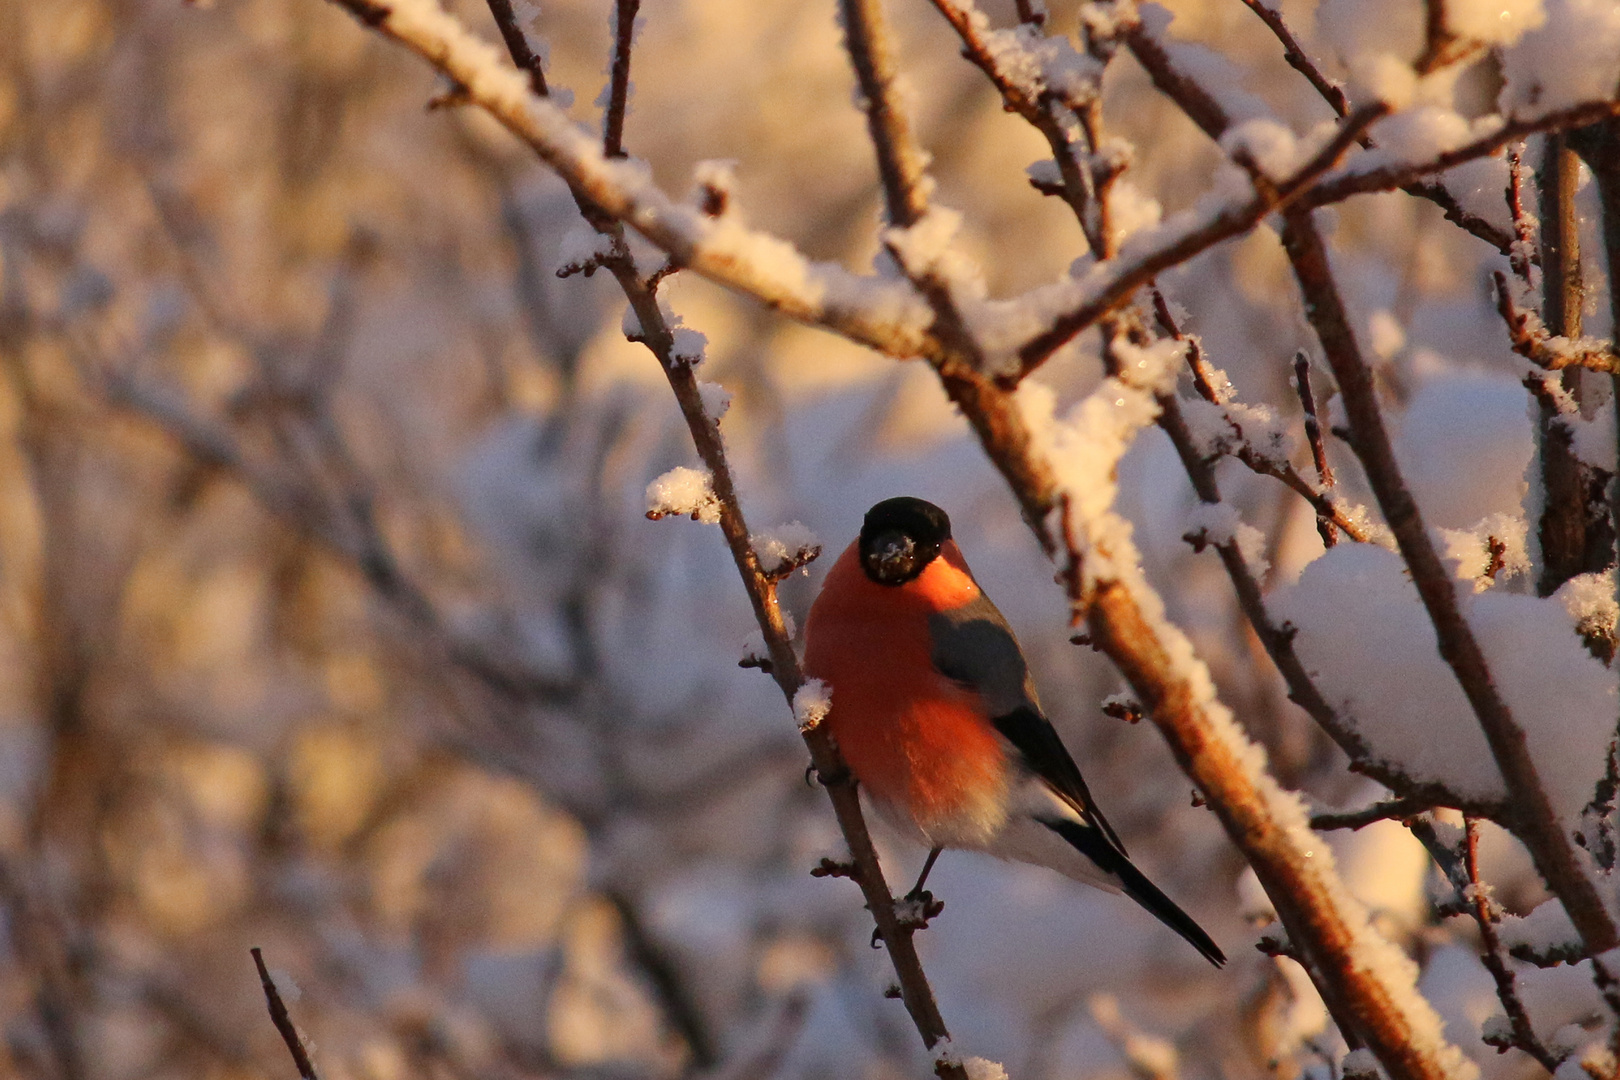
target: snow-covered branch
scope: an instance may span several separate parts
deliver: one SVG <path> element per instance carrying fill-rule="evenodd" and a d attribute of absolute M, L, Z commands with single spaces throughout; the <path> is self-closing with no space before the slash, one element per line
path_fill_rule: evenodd
<path fill-rule="evenodd" d="M 680 265 L 747 294 L 790 317 L 829 328 L 895 357 L 937 356 L 941 349 L 928 331 L 933 315 L 925 300 L 903 281 L 855 275 L 835 265 L 810 261 L 786 241 L 743 225 L 733 214 L 714 218 L 669 197 L 653 183 L 645 166 L 631 160 L 611 160 L 596 141 L 551 101 L 535 96 L 521 76 L 431 0 L 331 0 L 371 28 L 411 49 L 464 89 L 468 97 L 535 150 L 565 180 L 605 214 L 632 227 L 668 253 Z"/>
<path fill-rule="evenodd" d="M 1285 215 L 1284 242 L 1305 300 L 1306 311 L 1338 382 L 1352 433 L 1352 443 L 1433 623 L 1441 654 L 1452 668 L 1479 721 L 1507 787 L 1513 828 L 1525 841 L 1549 885 L 1568 908 L 1571 918 L 1595 953 L 1620 944 L 1614 923 L 1588 876 L 1580 869 L 1570 840 L 1559 825 L 1526 747 L 1525 737 L 1501 695 L 1475 637 L 1460 608 L 1453 577 L 1445 570 L 1396 460 L 1367 367 L 1349 323 L 1323 243 L 1307 208 L 1294 206 Z"/>

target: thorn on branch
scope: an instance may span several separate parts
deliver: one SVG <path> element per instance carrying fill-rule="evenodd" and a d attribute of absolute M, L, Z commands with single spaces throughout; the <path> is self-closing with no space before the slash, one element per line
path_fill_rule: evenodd
<path fill-rule="evenodd" d="M 593 257 L 565 264 L 555 271 L 556 276 L 562 280 L 578 274 L 582 274 L 589 279 L 598 270 L 602 268 L 602 263 L 599 257 Z"/>
<path fill-rule="evenodd" d="M 903 995 L 900 987 L 896 984 L 890 983 L 884 990 L 882 995 L 885 999 L 896 1000 L 902 999 Z"/>
<path fill-rule="evenodd" d="M 1192 788 L 1191 793 L 1191 806 L 1194 808 L 1205 808 L 1209 805 L 1202 792 Z"/>
<path fill-rule="evenodd" d="M 824 856 L 810 872 L 811 876 L 817 878 L 854 878 L 856 869 L 853 863 L 837 861 Z"/>
<path fill-rule="evenodd" d="M 1256 950 L 1269 957 L 1285 957 L 1300 962 L 1300 957 L 1296 948 L 1288 939 L 1284 930 L 1279 927 L 1263 934 L 1256 943 Z"/>
<path fill-rule="evenodd" d="M 446 89 L 430 98 L 425 105 L 425 111 L 432 112 L 465 106 L 472 103 L 472 97 L 467 87 L 458 82 L 453 82 Z"/>
<path fill-rule="evenodd" d="M 701 186 L 700 210 L 705 215 L 712 218 L 719 218 L 725 213 L 729 206 L 730 196 L 730 190 L 712 181 L 704 181 Z"/>
<path fill-rule="evenodd" d="M 1137 701 L 1117 695 L 1103 701 L 1102 712 L 1109 717 L 1132 724 L 1137 724 L 1143 719 L 1144 713 L 1142 707 Z"/>
<path fill-rule="evenodd" d="M 1031 187 L 1043 196 L 1053 196 L 1061 198 L 1067 196 L 1067 189 L 1061 182 L 1048 180 L 1031 176 L 1026 179 Z"/>
<path fill-rule="evenodd" d="M 674 257 L 670 256 L 652 275 L 647 278 L 645 285 L 649 292 L 655 293 L 664 280 L 685 267 Z"/>
<path fill-rule="evenodd" d="M 738 662 L 738 667 L 744 669 L 756 669 L 769 676 L 774 673 L 772 661 L 767 656 L 761 656 L 751 652 L 742 657 Z"/>
<path fill-rule="evenodd" d="M 1507 545 L 1503 540 L 1494 535 L 1489 535 L 1487 539 L 1488 561 L 1483 575 L 1494 582 L 1498 575 L 1506 566 L 1505 556 L 1507 551 Z"/>

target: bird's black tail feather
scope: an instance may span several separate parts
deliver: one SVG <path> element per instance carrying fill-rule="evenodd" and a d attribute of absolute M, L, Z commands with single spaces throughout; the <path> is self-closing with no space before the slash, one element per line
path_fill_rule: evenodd
<path fill-rule="evenodd" d="M 1098 829 L 1080 822 L 1068 820 L 1042 820 L 1045 824 L 1106 872 L 1118 877 L 1125 894 L 1182 937 L 1214 965 L 1221 968 L 1226 962 L 1226 957 L 1210 936 L 1189 916 L 1138 870 L 1123 853 L 1112 845 Z"/>

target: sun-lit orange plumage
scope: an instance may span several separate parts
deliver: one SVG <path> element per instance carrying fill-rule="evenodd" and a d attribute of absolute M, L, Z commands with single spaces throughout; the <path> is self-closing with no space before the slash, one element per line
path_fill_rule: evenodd
<path fill-rule="evenodd" d="M 861 567 L 857 545 L 852 544 L 833 567 L 823 587 L 826 600 L 816 605 L 807 628 L 806 672 L 835 688 L 827 723 L 847 762 L 873 798 L 908 807 L 924 831 L 1005 800 L 1006 752 L 987 720 L 977 694 L 945 677 L 935 668 L 929 649 L 928 616 L 966 603 L 979 593 L 954 542 L 947 542 L 944 552 L 916 580 L 898 588 L 873 583 Z"/>

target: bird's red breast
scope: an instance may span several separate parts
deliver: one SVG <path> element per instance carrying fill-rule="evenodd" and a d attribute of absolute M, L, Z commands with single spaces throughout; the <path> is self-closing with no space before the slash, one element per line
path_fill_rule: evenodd
<path fill-rule="evenodd" d="M 898 587 L 873 582 L 861 567 L 858 544 L 851 544 L 830 571 L 808 618 L 805 663 L 806 673 L 827 683 L 833 692 L 827 722 L 853 772 L 872 797 L 911 817 L 932 838 L 961 842 L 982 831 L 994 831 L 1004 818 L 1007 788 L 1007 757 L 976 693 L 942 675 L 934 666 L 929 616 L 974 600 L 980 592 L 955 543 L 947 540 L 941 553 L 916 579 Z"/>

